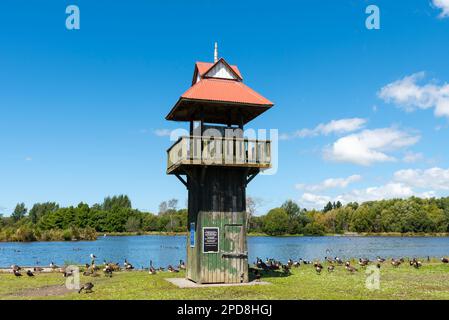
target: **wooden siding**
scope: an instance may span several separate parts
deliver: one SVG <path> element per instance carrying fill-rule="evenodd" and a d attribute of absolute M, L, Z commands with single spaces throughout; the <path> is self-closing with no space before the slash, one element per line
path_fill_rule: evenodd
<path fill-rule="evenodd" d="M 190 230 L 187 242 L 187 278 L 199 283 L 236 283 L 248 281 L 248 269 L 246 227 L 246 170 L 241 168 L 228 168 L 206 167 L 198 168 L 192 168 L 188 174 L 189 204 L 188 224 L 195 222 L 195 247 L 190 247 Z M 204 227 L 219 227 L 219 251 L 215 253 L 203 253 L 203 231 Z"/>

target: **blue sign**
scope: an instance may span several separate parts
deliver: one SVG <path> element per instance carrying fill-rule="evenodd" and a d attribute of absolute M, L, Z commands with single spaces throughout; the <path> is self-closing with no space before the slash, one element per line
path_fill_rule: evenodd
<path fill-rule="evenodd" d="M 191 222 L 190 225 L 190 246 L 193 247 L 195 246 L 195 222 Z"/>

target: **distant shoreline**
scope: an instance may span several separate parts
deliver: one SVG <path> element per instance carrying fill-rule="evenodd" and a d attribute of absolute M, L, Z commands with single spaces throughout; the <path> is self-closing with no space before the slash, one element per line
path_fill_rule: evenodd
<path fill-rule="evenodd" d="M 424 238 L 439 237 L 449 237 L 449 233 L 357 233 L 347 232 L 349 233 L 337 234 L 311 235 L 297 234 L 274 235 L 270 235 L 263 233 L 249 233 L 247 237 L 278 237 L 282 238 L 295 237 L 314 237 L 319 238 L 324 236 L 333 237 L 406 237 L 420 237 Z M 186 236 L 188 232 L 162 232 L 153 231 L 149 232 L 122 232 L 98 233 L 97 239 L 91 240 L 79 240 L 75 239 L 69 240 L 29 241 L 0 241 L 0 243 L 18 243 L 22 242 L 26 243 L 35 242 L 67 242 L 90 241 L 95 241 L 105 236 L 108 237 L 142 236 Z"/>
<path fill-rule="evenodd" d="M 325 236 L 336 237 L 449 237 L 449 233 L 393 233 L 395 232 L 387 233 L 362 233 L 349 232 L 341 234 L 333 234 L 315 235 L 295 234 L 273 235 L 269 235 L 265 233 L 248 233 L 247 236 L 250 237 L 316 237 L 321 237 Z M 148 235 L 171 236 L 178 236 L 187 235 L 189 232 L 164 232 L 152 231 L 150 232 L 123 232 L 103 233 L 99 233 L 99 237 L 105 236 L 135 236 Z"/>

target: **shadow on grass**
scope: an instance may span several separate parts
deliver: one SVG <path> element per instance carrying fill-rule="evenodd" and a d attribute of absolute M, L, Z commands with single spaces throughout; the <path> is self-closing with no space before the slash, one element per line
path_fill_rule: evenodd
<path fill-rule="evenodd" d="M 250 282 L 256 280 L 256 275 L 255 271 L 256 271 L 260 274 L 260 278 L 266 280 L 266 279 L 275 278 L 283 278 L 292 275 L 292 273 L 290 272 L 285 272 L 281 270 L 266 270 L 259 268 L 254 267 L 250 267 L 249 270 L 249 280 Z"/>

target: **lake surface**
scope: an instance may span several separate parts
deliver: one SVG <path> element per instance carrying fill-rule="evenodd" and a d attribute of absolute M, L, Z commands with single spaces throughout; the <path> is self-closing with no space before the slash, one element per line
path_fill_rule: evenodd
<path fill-rule="evenodd" d="M 186 240 L 185 236 L 165 236 L 149 235 L 147 236 L 101 237 L 96 241 L 64 242 L 0 243 L 0 267 L 8 267 L 12 264 L 35 266 L 34 265 L 47 266 L 51 262 L 61 265 L 65 263 L 76 264 L 90 263 L 89 255 L 93 252 L 97 257 L 97 263 L 102 263 L 104 259 L 122 264 L 125 258 L 138 268 L 147 267 L 151 258 L 155 266 L 177 265 L 180 259 L 185 260 L 186 253 L 185 248 Z M 445 237 L 304 237 L 248 237 L 249 256 L 251 264 L 257 256 L 263 258 L 272 257 L 285 262 L 290 258 L 296 260 L 300 258 L 309 260 L 322 259 L 327 256 L 346 258 L 356 258 L 361 257 L 374 258 L 378 256 L 387 257 L 434 257 L 449 256 L 449 238 Z"/>

